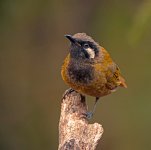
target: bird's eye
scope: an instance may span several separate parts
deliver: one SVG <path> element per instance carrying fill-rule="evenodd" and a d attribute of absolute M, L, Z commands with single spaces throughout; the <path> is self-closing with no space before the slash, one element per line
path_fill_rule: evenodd
<path fill-rule="evenodd" d="M 85 49 L 89 48 L 89 44 L 85 43 L 83 46 L 85 47 L 83 48 L 87 48 Z"/>

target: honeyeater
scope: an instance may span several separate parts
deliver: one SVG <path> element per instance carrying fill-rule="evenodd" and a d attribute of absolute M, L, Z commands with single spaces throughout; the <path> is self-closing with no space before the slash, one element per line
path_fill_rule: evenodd
<path fill-rule="evenodd" d="M 62 66 L 61 74 L 63 79 L 71 88 L 72 89 L 82 94 L 83 95 L 88 95 L 92 96 L 96 98 L 95 103 L 95 104 L 92 111 L 87 114 L 87 118 L 91 118 L 94 112 L 96 105 L 97 102 L 100 97 L 107 95 L 115 91 L 119 86 L 123 87 L 127 87 L 125 80 L 122 76 L 119 68 L 115 62 L 114 62 L 109 54 L 106 50 L 106 49 L 101 46 L 85 33 L 78 33 L 73 35 L 65 35 L 65 36 L 70 42 L 69 54 L 66 57 Z"/>

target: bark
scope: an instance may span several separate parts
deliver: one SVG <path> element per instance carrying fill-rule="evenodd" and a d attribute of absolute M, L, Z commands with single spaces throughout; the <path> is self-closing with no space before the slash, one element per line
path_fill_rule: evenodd
<path fill-rule="evenodd" d="M 61 112 L 59 126 L 59 146 L 58 150 L 95 150 L 98 143 L 103 133 L 103 129 L 101 125 L 97 123 L 91 124 L 88 123 L 88 119 L 86 117 L 87 107 L 85 99 L 85 97 L 76 92 L 75 91 L 71 92 L 66 91 L 62 100 L 61 108 Z"/>

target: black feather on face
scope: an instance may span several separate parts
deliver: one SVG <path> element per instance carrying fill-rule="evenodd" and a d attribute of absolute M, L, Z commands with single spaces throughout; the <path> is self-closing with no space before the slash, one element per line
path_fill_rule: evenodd
<path fill-rule="evenodd" d="M 89 36 L 88 36 L 84 33 L 80 33 L 76 34 L 74 36 L 68 35 L 65 36 L 71 41 L 70 52 L 72 58 L 81 59 L 92 59 L 96 57 L 94 56 L 97 56 L 99 51 L 98 49 L 99 45 Z"/>
<path fill-rule="evenodd" d="M 87 50 L 89 48 L 93 50 L 95 54 L 95 57 L 98 53 L 98 49 L 97 45 L 94 45 L 96 44 L 90 41 L 80 41 L 82 40 L 78 41 L 79 44 L 80 42 L 80 44 L 83 48 L 83 49 Z"/>
<path fill-rule="evenodd" d="M 82 59 L 89 59 L 89 53 L 88 55 L 87 51 L 84 51 L 86 50 L 82 47 L 84 46 L 79 45 L 71 44 L 70 51 L 71 58 Z"/>

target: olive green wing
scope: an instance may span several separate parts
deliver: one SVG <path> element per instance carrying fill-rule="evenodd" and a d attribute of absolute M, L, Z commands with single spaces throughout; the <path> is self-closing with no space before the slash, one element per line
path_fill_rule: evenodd
<path fill-rule="evenodd" d="M 106 76 L 107 81 L 106 85 L 110 90 L 114 90 L 115 89 L 119 86 L 127 88 L 127 86 L 125 82 L 125 80 L 122 76 L 119 68 L 115 63 L 113 63 L 109 65 L 108 64 Z"/>

